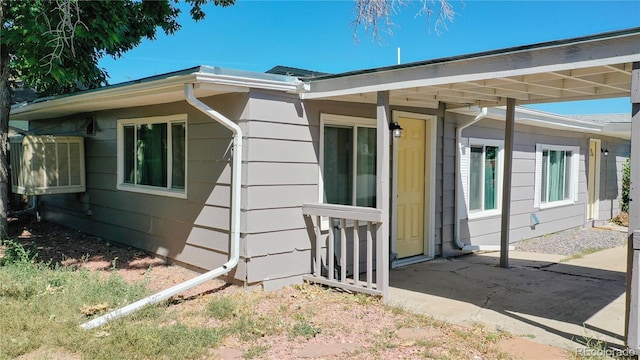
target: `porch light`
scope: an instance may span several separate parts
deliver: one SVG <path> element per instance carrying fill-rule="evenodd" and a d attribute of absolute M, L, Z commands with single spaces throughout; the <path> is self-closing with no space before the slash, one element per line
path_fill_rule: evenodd
<path fill-rule="evenodd" d="M 609 154 L 609 153 L 608 149 L 604 148 L 606 149 L 601 149 L 601 151 L 604 156 L 608 156 Z"/>
<path fill-rule="evenodd" d="M 394 137 L 396 138 L 400 138 L 402 135 L 403 128 L 400 126 L 398 122 L 393 122 L 389 124 L 389 130 L 392 131 Z"/>

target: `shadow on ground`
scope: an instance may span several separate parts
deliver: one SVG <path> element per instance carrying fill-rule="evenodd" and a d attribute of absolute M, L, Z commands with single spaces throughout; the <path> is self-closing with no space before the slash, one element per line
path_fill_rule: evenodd
<path fill-rule="evenodd" d="M 582 345 L 593 336 L 607 344 L 618 347 L 623 342 L 625 278 L 624 263 L 618 264 L 611 269 L 575 265 L 571 263 L 558 263 L 559 257 L 547 256 L 540 254 L 529 255 L 541 259 L 510 259 L 510 268 L 499 268 L 499 258 L 494 255 L 473 254 L 450 259 L 441 259 L 405 267 L 391 271 L 390 280 L 392 302 L 454 322 L 484 322 L 517 334 L 530 334 L 551 345 L 568 345 L 558 338 Z M 618 262 L 627 248 L 616 248 L 589 256 L 612 256 L 611 261 Z"/>

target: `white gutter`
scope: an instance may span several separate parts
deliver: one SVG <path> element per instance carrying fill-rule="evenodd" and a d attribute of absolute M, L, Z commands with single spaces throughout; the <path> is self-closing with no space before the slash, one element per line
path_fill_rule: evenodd
<path fill-rule="evenodd" d="M 193 91 L 193 84 L 185 84 L 184 91 L 187 102 L 212 119 L 232 131 L 233 135 L 233 158 L 232 171 L 231 224 L 230 228 L 231 238 L 229 253 L 229 260 L 222 266 L 182 283 L 99 317 L 80 325 L 85 330 L 93 329 L 119 317 L 125 316 L 149 305 L 156 304 L 184 291 L 225 274 L 232 270 L 237 265 L 239 258 L 240 228 L 241 167 L 242 155 L 242 132 L 239 126 L 221 114 L 195 98 Z"/>
<path fill-rule="evenodd" d="M 455 159 L 455 168 L 456 174 L 455 179 L 455 197 L 454 214 L 455 218 L 454 237 L 456 244 L 460 249 L 465 251 L 480 250 L 496 250 L 482 247 L 479 246 L 467 245 L 462 242 L 460 238 L 460 226 L 461 222 L 460 209 L 462 197 L 461 170 L 461 143 L 462 131 L 466 128 L 486 117 L 488 113 L 488 108 L 484 106 L 474 119 L 460 125 L 456 129 L 456 141 L 457 153 Z"/>
<path fill-rule="evenodd" d="M 460 236 L 461 219 L 460 212 L 461 206 L 460 204 L 462 195 L 461 172 L 461 143 L 462 131 L 466 128 L 476 123 L 484 118 L 488 115 L 489 111 L 488 107 L 483 107 L 473 120 L 471 120 L 458 126 L 456 130 L 456 140 L 457 152 L 455 160 L 456 164 L 455 171 L 456 171 L 454 216 L 455 216 L 454 238 L 458 248 L 464 251 L 497 251 L 501 250 L 500 245 L 479 245 L 465 244 L 461 241 Z"/>

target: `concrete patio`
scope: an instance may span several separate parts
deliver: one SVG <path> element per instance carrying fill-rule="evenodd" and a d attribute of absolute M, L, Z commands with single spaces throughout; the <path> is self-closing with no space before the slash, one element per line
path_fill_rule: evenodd
<path fill-rule="evenodd" d="M 439 259 L 392 270 L 390 280 L 390 302 L 406 309 L 430 315 L 436 318 L 459 324 L 483 323 L 490 328 L 505 330 L 517 336 L 523 336 L 532 341 L 554 346 L 574 353 L 585 348 L 585 341 L 604 341 L 611 349 L 622 349 L 624 342 L 626 250 L 624 246 L 601 251 L 576 259 L 566 260 L 566 256 L 510 251 L 510 269 L 499 268 L 499 252 L 480 253 L 447 259 Z"/>

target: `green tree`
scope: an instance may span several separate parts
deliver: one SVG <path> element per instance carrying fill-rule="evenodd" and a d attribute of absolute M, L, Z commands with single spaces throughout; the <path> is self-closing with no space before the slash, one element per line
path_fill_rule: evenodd
<path fill-rule="evenodd" d="M 43 95 L 57 95 L 107 85 L 107 71 L 98 66 L 99 59 L 105 56 L 119 57 L 125 52 L 138 46 L 143 39 L 154 39 L 159 30 L 171 35 L 181 28 L 177 20 L 180 11 L 176 1 L 142 1 L 128 0 L 106 1 L 50 0 L 0 0 L 0 23 L 2 27 L 0 35 L 0 238 L 7 233 L 8 174 L 7 153 L 8 120 L 10 115 L 12 82 L 17 78 Z M 205 17 L 203 6 L 210 2 L 223 7 L 233 5 L 236 0 L 186 0 L 190 7 L 191 19 L 198 21 Z"/>
<path fill-rule="evenodd" d="M 139 45 L 143 39 L 154 39 L 159 30 L 171 35 L 181 28 L 177 20 L 180 10 L 177 6 L 178 0 L 147 1 L 143 0 L 113 0 L 92 1 L 70 0 L 0 0 L 0 23 L 2 27 L 0 35 L 0 238 L 7 233 L 8 174 L 7 153 L 8 122 L 10 113 L 12 81 L 18 79 L 44 96 L 65 94 L 80 90 L 96 88 L 107 84 L 108 75 L 105 69 L 99 68 L 98 62 L 102 57 L 109 56 L 116 58 Z M 407 0 L 355 0 L 354 34 L 361 25 L 374 39 L 381 40 L 381 32 L 390 33 L 391 18 L 400 8 L 412 2 Z M 436 29 L 453 19 L 454 12 L 448 0 L 420 0 L 418 14 L 426 15 L 427 19 L 436 14 Z M 189 5 L 191 18 L 197 22 L 205 17 L 203 6 L 208 3 L 224 7 L 233 5 L 236 0 L 183 0 Z M 433 11 L 438 5 L 441 10 Z"/>
<path fill-rule="evenodd" d="M 620 202 L 621 211 L 627 213 L 629 212 L 629 203 L 630 181 L 630 171 L 631 173 L 630 164 L 630 157 L 627 157 L 623 166 L 622 190 L 621 203 Z"/>

